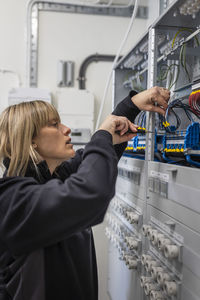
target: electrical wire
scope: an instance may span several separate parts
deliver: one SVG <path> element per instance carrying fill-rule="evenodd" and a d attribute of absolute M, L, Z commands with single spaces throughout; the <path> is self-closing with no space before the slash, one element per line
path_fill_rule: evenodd
<path fill-rule="evenodd" d="M 140 127 L 145 128 L 146 126 L 146 111 L 141 111 L 136 118 L 135 123 Z"/>
<path fill-rule="evenodd" d="M 101 102 L 99 113 L 97 119 L 96 126 L 95 130 L 97 130 L 99 126 L 101 117 L 103 110 L 104 105 L 108 90 L 110 82 L 112 77 L 112 73 L 114 69 L 119 57 L 122 50 L 125 44 L 129 34 L 132 28 L 133 23 L 135 19 L 137 13 L 139 0 L 135 0 L 135 3 L 134 8 L 130 22 L 124 37 L 116 55 L 116 56 L 112 65 L 111 71 L 108 77 L 104 92 L 102 101 Z"/>
<path fill-rule="evenodd" d="M 189 104 L 193 112 L 199 116 L 200 116 L 200 90 L 196 90 L 198 91 L 194 91 L 190 94 L 189 99 Z"/>
<path fill-rule="evenodd" d="M 161 83 L 159 84 L 162 85 L 162 82 L 167 79 L 168 74 L 170 71 L 170 75 L 169 86 L 167 88 L 170 90 L 173 86 L 177 82 L 179 77 L 180 69 L 179 65 L 174 63 L 169 66 L 166 64 L 164 64 L 160 66 L 160 76 L 158 76 L 157 81 Z M 177 72 L 175 80 L 173 81 L 173 69 L 177 68 Z"/>
<path fill-rule="evenodd" d="M 187 70 L 186 55 L 186 43 L 183 43 L 180 49 L 179 60 L 181 64 L 181 65 L 184 69 L 188 78 L 189 82 L 191 81 L 190 75 L 188 69 Z M 193 30 L 188 28 L 181 28 L 181 29 L 177 31 L 172 41 L 172 51 L 174 46 L 174 45 L 177 37 L 180 33 L 185 32 L 193 33 Z M 194 38 L 196 42 L 197 46 L 199 46 L 200 44 L 197 36 L 194 36 Z"/>
<path fill-rule="evenodd" d="M 169 104 L 165 114 L 165 123 L 166 121 L 169 125 L 169 115 L 172 114 L 175 118 L 176 122 L 173 126 L 173 131 L 171 126 L 166 126 L 165 129 L 168 132 L 173 132 L 179 128 L 181 123 L 181 120 L 177 113 L 173 110 L 176 108 L 180 108 L 183 109 L 187 117 L 192 124 L 194 121 L 194 119 L 192 115 L 194 115 L 199 119 L 200 119 L 200 115 L 193 111 L 189 104 L 184 104 L 180 99 L 176 99 Z"/>
<path fill-rule="evenodd" d="M 191 82 L 190 74 L 189 74 L 186 63 L 186 44 L 183 44 L 181 47 L 180 51 L 180 55 L 179 57 L 181 64 L 185 71 L 188 78 L 188 81 Z"/>
<path fill-rule="evenodd" d="M 181 28 L 181 29 L 177 31 L 172 41 L 172 51 L 175 43 L 175 41 L 177 37 L 180 33 L 185 31 L 191 33 L 193 33 L 192 29 L 186 28 Z M 199 42 L 198 38 L 196 36 L 194 37 L 196 41 L 198 46 L 200 45 Z"/>
<path fill-rule="evenodd" d="M 189 72 L 187 68 L 186 55 L 186 43 L 183 43 L 180 49 L 179 60 L 179 65 L 175 64 L 168 66 L 167 64 L 163 64 L 160 68 L 160 75 L 157 80 L 162 84 L 162 81 L 166 80 L 169 72 L 170 72 L 170 78 L 169 85 L 168 89 L 170 90 L 174 84 L 178 81 L 180 70 L 180 64 L 184 69 L 185 71 L 189 81 L 190 82 L 191 80 Z M 172 50 L 173 50 L 175 42 L 178 36 L 179 35 L 184 32 L 194 33 L 192 29 L 185 28 L 181 28 L 181 29 L 177 31 L 172 41 Z M 173 65 L 177 67 L 177 74 L 176 78 L 173 83 L 173 78 L 170 71 Z M 197 46 L 199 46 L 200 44 L 197 36 L 194 36 Z M 163 69 L 164 67 L 164 71 Z"/>
<path fill-rule="evenodd" d="M 173 64 L 169 66 L 169 70 L 170 72 L 172 67 L 177 68 L 177 72 L 175 80 L 173 82 L 173 74 L 172 76 L 173 71 L 171 72 L 170 73 L 171 77 L 170 78 L 169 85 L 168 89 L 171 90 L 171 89 L 177 82 L 179 77 L 180 69 L 179 65 L 177 64 Z"/>

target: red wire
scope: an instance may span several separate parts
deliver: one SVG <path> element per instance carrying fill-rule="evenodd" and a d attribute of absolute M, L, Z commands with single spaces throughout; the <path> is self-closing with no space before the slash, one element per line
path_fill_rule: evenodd
<path fill-rule="evenodd" d="M 191 94 L 189 97 L 189 104 L 193 112 L 199 116 L 200 116 L 200 91 L 196 92 L 195 94 Z"/>

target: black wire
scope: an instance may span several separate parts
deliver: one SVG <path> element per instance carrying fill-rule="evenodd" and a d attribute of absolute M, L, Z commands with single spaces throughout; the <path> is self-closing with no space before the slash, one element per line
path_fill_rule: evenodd
<path fill-rule="evenodd" d="M 190 121 L 190 122 L 194 122 L 192 115 L 195 115 L 199 120 L 200 118 L 199 114 L 194 112 L 188 104 L 184 104 L 180 99 L 176 99 L 170 103 L 166 112 L 165 120 L 168 121 L 168 118 L 169 112 L 174 114 L 174 115 L 176 119 L 176 123 L 175 128 L 176 130 L 180 127 L 181 121 L 180 117 L 178 115 L 174 110 L 175 108 L 179 108 L 183 109 L 187 117 Z M 166 127 L 166 131 L 171 131 L 170 128 Z"/>

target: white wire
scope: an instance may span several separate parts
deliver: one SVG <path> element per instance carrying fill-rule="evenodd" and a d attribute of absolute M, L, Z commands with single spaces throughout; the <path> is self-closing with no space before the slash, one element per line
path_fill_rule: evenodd
<path fill-rule="evenodd" d="M 119 57 L 122 50 L 125 44 L 129 34 L 132 28 L 133 23 L 135 19 L 137 13 L 138 5 L 139 0 L 135 0 L 135 3 L 133 13 L 128 27 L 123 40 L 121 44 L 115 57 L 114 62 L 113 62 L 111 71 L 109 74 L 104 91 L 103 97 L 101 103 L 98 116 L 97 119 L 95 131 L 99 128 L 100 121 L 103 110 L 104 105 L 108 90 L 109 86 L 112 76 L 113 69 L 114 69 Z"/>

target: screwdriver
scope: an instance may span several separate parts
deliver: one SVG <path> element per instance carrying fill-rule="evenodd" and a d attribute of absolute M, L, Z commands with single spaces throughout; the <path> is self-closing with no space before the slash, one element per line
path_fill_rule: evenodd
<path fill-rule="evenodd" d="M 140 133 L 138 134 L 145 134 L 150 133 L 155 134 L 155 132 L 144 129 L 139 128 L 138 130 L 137 128 L 137 132 L 133 132 L 132 130 L 128 129 L 129 130 L 125 133 L 131 133 L 136 134 Z M 167 134 L 176 135 L 180 135 L 176 132 L 171 132 Z M 120 134 L 120 131 L 115 132 L 118 134 Z"/>
<path fill-rule="evenodd" d="M 139 134 L 154 133 L 154 134 L 156 133 L 152 131 L 148 131 L 144 128 L 139 128 L 138 127 L 137 132 L 133 132 L 132 130 L 128 129 L 129 130 L 125 133 L 131 133 L 136 134 L 140 133 Z M 116 131 L 117 134 L 120 134 L 120 131 Z"/>

